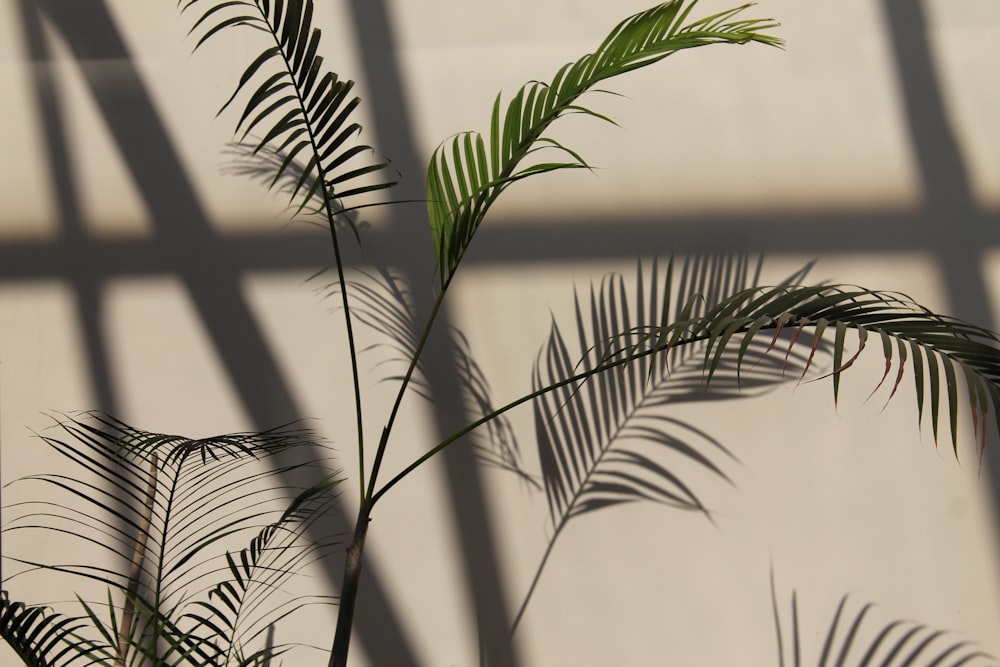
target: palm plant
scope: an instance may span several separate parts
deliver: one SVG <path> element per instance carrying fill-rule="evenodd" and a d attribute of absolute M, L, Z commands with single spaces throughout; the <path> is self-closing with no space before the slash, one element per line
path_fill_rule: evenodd
<path fill-rule="evenodd" d="M 539 358 L 532 392 L 494 408 L 481 372 L 471 361 L 463 367 L 464 385 L 481 416 L 434 445 L 387 481 L 379 473 L 405 395 L 422 392 L 418 368 L 435 319 L 477 231 L 500 194 L 517 181 L 560 170 L 590 168 L 580 153 L 548 134 L 556 120 L 575 113 L 613 123 L 580 101 L 602 83 L 690 48 L 719 44 L 780 45 L 773 21 L 744 18 L 745 6 L 693 20 L 697 0 L 671 0 L 621 21 L 593 52 L 563 66 L 548 82 L 530 81 L 505 102 L 495 98 L 486 135 L 467 131 L 449 138 L 432 154 L 426 180 L 428 222 L 436 253 L 437 289 L 429 316 L 418 325 L 395 278 L 387 272 L 361 283 L 347 279 L 340 247 L 345 229 L 361 241 L 353 212 L 372 203 L 366 196 L 393 186 L 397 177 L 389 162 L 360 142 L 353 83 L 325 68 L 311 0 L 180 0 L 180 12 L 191 17 L 195 48 L 232 30 L 246 30 L 263 38 L 261 50 L 248 64 L 224 107 L 237 106 L 236 138 L 252 159 L 240 169 L 288 195 L 295 216 L 315 216 L 328 228 L 353 385 L 359 507 L 347 555 L 329 661 L 330 667 L 346 665 L 370 517 L 385 494 L 435 455 L 483 426 L 498 445 L 484 456 L 535 481 L 521 466 L 504 420 L 510 409 L 534 402 L 542 481 L 554 530 L 549 550 L 566 522 L 594 509 L 645 499 L 708 514 L 698 492 L 674 471 L 668 455 L 691 461 L 723 480 L 728 451 L 700 429 L 662 413 L 664 406 L 685 400 L 734 398 L 771 386 L 786 372 L 804 376 L 827 354 L 835 399 L 841 380 L 872 336 L 881 343 L 888 393 L 895 394 L 909 366 L 919 408 L 928 410 L 935 437 L 947 422 L 956 447 L 961 391 L 965 388 L 976 436 L 985 444 L 988 410 L 1000 415 L 1000 338 L 987 330 L 927 311 L 901 295 L 849 286 L 800 285 L 804 272 L 774 287 L 759 287 L 747 260 L 696 259 L 681 269 L 638 269 L 634 301 L 621 278 L 609 278 L 575 309 L 579 352 L 571 351 L 557 324 Z M 64 618 L 4 597 L 0 631 L 28 664 L 262 664 L 287 647 L 259 646 L 266 629 L 313 599 L 275 600 L 281 583 L 313 558 L 322 558 L 331 544 L 305 542 L 304 529 L 327 513 L 336 477 L 319 473 L 321 462 L 291 459 L 313 436 L 296 427 L 198 440 L 147 433 L 105 415 L 58 422 L 71 441 L 43 437 L 58 453 L 98 476 L 100 484 L 50 475 L 34 478 L 72 500 L 26 506 L 10 529 L 50 529 L 108 550 L 115 565 L 92 567 L 19 561 L 25 566 L 69 575 L 107 587 L 106 603 L 79 597 L 84 616 Z M 396 395 L 373 449 L 366 438 L 355 324 L 371 323 L 390 334 L 392 355 L 404 357 L 405 371 L 395 378 Z M 273 487 L 277 474 L 313 471 L 295 488 Z M 248 466 L 259 459 L 273 461 L 265 472 Z M 81 500 L 97 513 L 78 511 Z"/>
<path fill-rule="evenodd" d="M 326 461 L 281 460 L 289 453 L 317 443 L 309 430 L 293 427 L 196 439 L 144 432 L 109 416 L 95 414 L 63 418 L 54 425 L 67 437 L 39 436 L 59 455 L 97 476 L 94 480 L 50 472 L 21 479 L 17 484 L 43 486 L 43 498 L 13 505 L 18 514 L 6 530 L 39 532 L 65 538 L 66 553 L 97 549 L 108 558 L 93 564 L 53 564 L 8 557 L 26 567 L 22 575 L 39 569 L 48 577 L 65 575 L 104 586 L 105 604 L 79 597 L 84 618 L 60 616 L 4 598 L 0 631 L 28 664 L 173 664 L 191 661 L 203 664 L 254 664 L 286 650 L 281 646 L 257 647 L 274 621 L 309 605 L 326 601 L 321 596 L 286 597 L 281 587 L 310 561 L 324 556 L 336 541 L 313 542 L 303 535 L 329 509 L 337 481 L 324 475 Z M 275 479 L 301 479 L 296 487 Z"/>

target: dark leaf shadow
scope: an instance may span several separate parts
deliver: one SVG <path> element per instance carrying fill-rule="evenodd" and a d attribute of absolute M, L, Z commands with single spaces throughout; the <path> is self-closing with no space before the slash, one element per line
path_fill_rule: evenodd
<path fill-rule="evenodd" d="M 868 602 L 850 613 L 849 595 L 845 594 L 840 600 L 825 632 L 805 630 L 805 636 L 823 637 L 822 646 L 816 661 L 817 667 L 996 667 L 997 662 L 995 657 L 979 649 L 975 643 L 958 637 L 955 633 L 935 629 L 910 620 L 895 620 L 883 623 L 873 620 L 869 613 L 875 606 Z M 778 667 L 802 667 L 803 628 L 800 623 L 796 591 L 791 592 L 790 619 L 785 622 L 790 631 L 786 641 L 782 628 L 782 613 L 778 601 L 773 572 L 770 585 L 778 652 Z M 786 660 L 786 642 L 791 644 Z"/>
<path fill-rule="evenodd" d="M 738 460 L 734 454 L 711 435 L 680 419 L 662 413 L 664 407 L 683 402 L 716 401 L 753 395 L 777 386 L 788 373 L 802 372 L 807 359 L 793 350 L 783 360 L 767 356 L 768 342 L 755 343 L 747 350 L 759 361 L 741 366 L 737 352 L 723 354 L 708 386 L 703 342 L 632 359 L 628 364 L 539 396 L 534 403 L 538 452 L 552 527 L 548 545 L 512 626 L 513 633 L 525 610 L 557 538 L 570 520 L 595 510 L 638 501 L 650 501 L 678 509 L 700 512 L 711 521 L 711 513 L 689 477 L 707 474 L 731 484 L 723 466 Z M 698 318 L 728 296 L 758 284 L 762 260 L 752 264 L 746 256 L 697 256 L 686 259 L 677 273 L 672 260 L 664 271 L 656 260 L 647 273 L 639 261 L 632 290 L 620 275 L 606 276 L 583 301 L 578 293 L 575 307 L 578 353 L 572 351 L 558 324 L 553 322 L 550 337 L 535 366 L 533 386 L 537 390 L 596 367 L 641 345 L 647 333 L 668 323 Z M 784 282 L 797 282 L 809 269 L 808 265 Z"/>
<path fill-rule="evenodd" d="M 223 175 L 244 178 L 257 182 L 273 192 L 288 197 L 287 210 L 300 213 L 295 216 L 295 222 L 307 222 L 326 228 L 325 205 L 321 188 L 314 188 L 315 174 L 305 172 L 305 165 L 299 160 L 289 160 L 286 153 L 266 146 L 258 148 L 257 143 L 231 142 L 223 152 L 224 161 L 219 170 Z M 335 200 L 333 209 L 338 232 L 349 230 L 356 240 L 372 226 L 368 223 L 359 219 L 359 210 L 365 206 L 345 209 Z M 305 201 L 296 203 L 300 187 L 310 195 Z"/>
<path fill-rule="evenodd" d="M 380 382 L 399 382 L 403 376 L 394 370 L 405 368 L 416 352 L 420 334 L 414 314 L 413 302 L 409 288 L 401 275 L 386 267 L 376 267 L 370 271 L 357 271 L 348 282 L 353 316 L 380 339 L 363 347 L 362 352 L 377 354 L 376 368 L 387 369 Z M 541 482 L 524 466 L 515 431 L 505 414 L 487 422 L 484 431 L 470 433 L 467 437 L 473 445 L 479 463 L 513 473 L 532 489 L 541 490 Z M 455 376 L 469 415 L 488 415 L 497 410 L 486 375 L 476 360 L 469 340 L 458 327 L 450 326 L 447 332 L 453 359 Z M 410 381 L 410 387 L 425 400 L 434 401 L 422 359 Z M 339 285 L 334 282 L 325 286 L 322 291 L 324 297 L 331 298 L 339 294 Z"/>

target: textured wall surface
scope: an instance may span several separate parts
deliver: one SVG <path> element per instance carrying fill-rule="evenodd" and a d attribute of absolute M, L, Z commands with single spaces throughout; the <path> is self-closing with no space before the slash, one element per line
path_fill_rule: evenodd
<path fill-rule="evenodd" d="M 980 468 L 970 430 L 960 432 L 959 460 L 920 427 L 909 382 L 883 412 L 884 395 L 865 401 L 883 373 L 881 355 L 869 349 L 834 408 L 829 382 L 780 382 L 759 396 L 672 406 L 669 416 L 696 425 L 728 448 L 724 481 L 693 466 L 677 468 L 711 510 L 712 518 L 648 503 L 611 507 L 577 518 L 559 533 L 512 643 L 504 639 L 554 534 L 544 496 L 509 473 L 480 463 L 470 443 L 459 444 L 387 494 L 374 515 L 352 660 L 353 665 L 475 665 L 484 649 L 493 665 L 772 665 L 778 662 L 768 573 L 785 614 L 796 590 L 805 656 L 815 656 L 843 594 L 851 614 L 870 601 L 876 624 L 903 618 L 954 631 L 1000 656 L 999 455 L 994 440 Z M 554 318 L 572 328 L 574 289 L 583 296 L 611 270 L 632 275 L 637 258 L 764 252 L 764 281 L 778 281 L 814 259 L 810 278 L 906 292 L 929 307 L 1000 329 L 1000 5 L 990 0 L 763 0 L 752 12 L 779 19 L 786 49 L 720 46 L 685 52 L 606 86 L 622 96 L 596 95 L 589 102 L 621 127 L 572 116 L 554 134 L 598 169 L 557 174 L 514 186 L 483 226 L 459 274 L 437 331 L 461 330 L 499 406 L 531 389 L 532 367 Z M 341 313 L 329 292 L 327 234 L 307 224 L 289 224 L 283 201 L 257 181 L 225 174 L 235 114 L 213 117 L 260 44 L 236 36 L 218 38 L 196 53 L 171 0 L 5 0 L 0 7 L 0 355 L 0 429 L 3 482 L 55 466 L 32 433 L 48 426 L 47 413 L 100 408 L 142 428 L 197 436 L 267 427 L 308 416 L 337 449 L 339 468 L 355 471 L 353 404 Z M 465 129 L 487 130 L 492 99 L 591 51 L 617 21 L 646 7 L 641 2 L 316 0 L 326 62 L 359 85 L 363 136 L 403 173 L 395 199 L 422 198 L 424 165 L 440 140 Z M 406 203 L 364 211 L 361 252 L 351 239 L 347 262 L 352 273 L 390 266 L 425 309 L 437 282 L 423 205 Z M 477 415 L 459 396 L 453 357 L 437 343 L 429 352 L 427 377 L 434 403 L 410 395 L 385 466 L 390 475 Z M 394 393 L 381 347 L 362 356 L 368 438 L 376 440 Z M 538 474 L 532 411 L 511 413 L 525 469 Z M 37 601 L 70 599 L 68 592 L 14 579 L 3 587 Z M 304 638 L 326 646 L 332 616 L 316 611 Z M 315 586 L 334 591 L 341 563 L 315 566 Z M 348 516 L 358 495 L 349 482 L 342 499 Z M 361 347 L 381 341 L 377 332 L 360 328 Z M 705 0 L 701 12 L 726 6 Z"/>

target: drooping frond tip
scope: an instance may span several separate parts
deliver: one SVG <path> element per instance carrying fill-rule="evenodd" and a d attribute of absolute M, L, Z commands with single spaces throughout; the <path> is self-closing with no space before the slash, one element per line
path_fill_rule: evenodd
<path fill-rule="evenodd" d="M 563 66 L 549 83 L 533 81 L 520 88 L 503 111 L 499 94 L 493 106 L 489 136 L 464 131 L 439 146 L 431 158 L 427 179 L 428 211 L 437 254 L 441 286 L 446 286 L 486 213 L 503 190 L 514 182 L 538 174 L 567 169 L 590 168 L 576 151 L 543 134 L 558 117 L 577 112 L 603 120 L 611 119 L 577 103 L 579 98 L 600 82 L 659 61 L 681 50 L 718 43 L 741 44 L 753 42 L 779 47 L 782 41 L 768 33 L 779 24 L 769 19 L 743 19 L 738 17 L 751 5 L 745 5 L 687 23 L 689 16 L 698 0 L 671 0 L 628 18 L 617 25 L 594 52 Z M 559 154 L 554 160 L 539 160 L 523 166 L 527 157 L 543 149 Z"/>
<path fill-rule="evenodd" d="M 824 341 L 832 347 L 832 367 L 826 377 L 831 377 L 835 402 L 839 396 L 841 375 L 855 364 L 871 338 L 878 338 L 886 366 L 875 390 L 893 378 L 887 401 L 894 396 L 908 371 L 913 379 L 920 422 L 929 413 L 932 433 L 937 441 L 946 417 L 953 449 L 957 455 L 961 387 L 965 388 L 981 461 L 989 428 L 987 418 L 990 410 L 1000 432 L 1000 336 L 989 330 L 929 311 L 902 294 L 874 291 L 851 285 L 783 286 L 747 289 L 729 296 L 703 316 L 681 319 L 646 333 L 638 345 L 631 346 L 629 355 L 642 356 L 701 341 L 708 341 L 704 361 L 708 381 L 724 354 L 737 347 L 737 368 L 743 365 L 750 342 L 762 337 L 769 340 L 768 351 L 777 348 L 782 331 L 792 332 L 786 350 L 807 344 L 807 360 L 800 375 L 802 379 L 811 367 L 820 343 Z"/>

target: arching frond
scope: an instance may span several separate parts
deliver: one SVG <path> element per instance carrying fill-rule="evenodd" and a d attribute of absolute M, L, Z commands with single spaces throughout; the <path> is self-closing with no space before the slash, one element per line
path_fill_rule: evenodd
<path fill-rule="evenodd" d="M 242 142 L 252 133 L 260 136 L 254 147 L 255 153 L 268 147 L 271 156 L 280 155 L 270 186 L 283 182 L 300 212 L 318 197 L 322 206 L 330 208 L 331 217 L 344 207 L 343 201 L 357 195 L 389 187 L 395 183 L 392 176 L 387 178 L 389 163 L 365 158 L 373 153 L 371 147 L 355 141 L 363 128 L 353 117 L 361 99 L 353 95 L 354 81 L 340 79 L 337 74 L 324 67 L 324 59 L 319 53 L 321 31 L 313 26 L 314 0 L 180 0 L 181 13 L 194 12 L 196 17 L 191 30 L 197 37 L 196 48 L 223 31 L 238 27 L 255 29 L 266 36 L 267 46 L 246 67 L 235 90 L 222 107 L 227 108 L 239 98 L 245 100 L 235 131 Z M 288 174 L 298 174 L 293 186 L 286 183 Z"/>
<path fill-rule="evenodd" d="M 672 260 L 664 272 L 655 261 L 648 275 L 639 263 L 633 289 L 627 288 L 621 276 L 612 274 L 592 289 L 587 300 L 576 299 L 576 339 L 583 356 L 571 348 L 556 322 L 535 367 L 533 383 L 537 391 L 552 385 L 562 385 L 535 398 L 534 405 L 538 452 L 553 531 L 546 551 L 515 620 L 515 627 L 525 610 L 554 544 L 567 522 L 590 511 L 636 501 L 650 501 L 676 508 L 710 514 L 697 489 L 687 478 L 694 474 L 728 480 L 723 463 L 736 457 L 704 431 L 665 412 L 664 408 L 681 401 L 725 399 L 762 390 L 781 380 L 786 362 L 766 359 L 738 383 L 734 358 L 718 372 L 729 375 L 729 382 L 720 381 L 708 392 L 696 347 L 669 350 L 670 367 L 660 358 L 636 356 L 634 362 L 607 369 L 607 361 L 639 344 L 645 332 L 675 320 L 701 316 L 730 293 L 742 291 L 755 282 L 758 272 L 745 257 L 690 257 L 676 276 Z M 806 363 L 803 356 L 789 358 L 787 365 L 795 369 Z M 575 377 L 582 381 L 565 384 L 565 379 Z"/>
<path fill-rule="evenodd" d="M 783 331 L 791 334 L 786 351 L 800 350 L 808 356 L 801 377 L 810 369 L 815 351 L 826 340 L 831 346 L 833 359 L 832 380 L 834 399 L 838 398 L 842 373 L 853 365 L 872 338 L 885 359 L 885 371 L 873 393 L 884 387 L 889 399 L 895 396 L 910 365 L 920 419 L 929 411 L 932 434 L 937 439 L 945 420 L 957 455 L 960 391 L 964 386 L 971 409 L 973 428 L 982 455 L 989 427 L 986 419 L 991 408 L 1000 428 L 1000 336 L 988 330 L 947 316 L 935 314 L 901 293 L 875 291 L 851 285 L 784 286 L 746 289 L 727 297 L 703 316 L 685 318 L 643 331 L 633 330 L 627 336 L 642 335 L 638 345 L 628 345 L 628 336 L 622 338 L 622 355 L 640 356 L 663 351 L 696 342 L 707 342 L 703 359 L 707 383 L 713 379 L 726 355 L 736 351 L 736 372 L 742 371 L 750 344 L 767 341 L 769 350 L 775 347 Z M 847 347 L 852 338 L 857 349 Z"/>
<path fill-rule="evenodd" d="M 309 430 L 291 426 L 258 433 L 240 433 L 197 439 L 146 432 L 107 416 L 96 414 L 83 418 L 66 418 L 56 424 L 64 436 L 44 435 L 41 439 L 59 454 L 76 464 L 81 474 L 38 474 L 17 482 L 43 484 L 42 498 L 17 504 L 8 531 L 27 531 L 65 541 L 63 563 L 43 563 L 11 559 L 35 569 L 101 583 L 108 588 L 107 614 L 103 606 L 81 598 L 91 626 L 111 647 L 121 645 L 120 658 L 137 653 L 160 665 L 210 661 L 258 635 L 262 624 L 279 619 L 298 605 L 275 612 L 260 606 L 262 592 L 300 571 L 299 566 L 322 553 L 328 542 L 303 539 L 302 533 L 330 506 L 332 481 L 317 485 L 317 480 L 329 480 L 323 461 L 315 458 L 319 442 Z M 266 567 L 258 568 L 247 583 L 257 587 L 241 599 L 240 621 L 222 647 L 215 635 L 206 636 L 186 612 L 216 585 L 232 547 L 249 543 L 255 557 L 265 557 Z M 95 553 L 95 562 L 73 562 L 72 554 Z"/>
<path fill-rule="evenodd" d="M 86 665 L 101 657 L 112 657 L 108 647 L 80 639 L 79 631 L 86 626 L 82 618 L 61 615 L 44 606 L 28 606 L 21 602 L 11 601 L 6 589 L 0 593 L 0 635 L 28 667 L 52 667 L 56 665 L 71 667 L 78 664 Z"/>
<path fill-rule="evenodd" d="M 499 94 L 493 105 L 489 134 L 485 137 L 477 132 L 462 132 L 439 146 L 431 158 L 427 178 L 428 208 L 442 287 L 448 283 L 491 204 L 512 183 L 533 175 L 564 169 L 590 168 L 577 152 L 544 135 L 552 123 L 561 116 L 579 113 L 611 122 L 608 118 L 578 103 L 580 97 L 602 81 L 657 62 L 681 50 L 718 43 L 741 44 L 749 42 L 778 45 L 781 41 L 765 32 L 777 25 L 772 21 L 737 18 L 748 5 L 689 22 L 688 17 L 698 1 L 673 0 L 627 18 L 615 27 L 596 51 L 562 67 L 548 84 L 536 80 L 521 87 L 503 110 Z M 526 157 L 546 148 L 560 155 L 553 161 L 536 161 L 525 165 Z"/>
<path fill-rule="evenodd" d="M 670 349 L 669 362 L 641 357 L 619 369 L 595 372 L 622 351 L 638 347 L 646 331 L 672 321 L 701 317 L 728 294 L 748 288 L 756 274 L 745 257 L 697 257 L 688 259 L 677 276 L 672 261 L 663 274 L 655 262 L 648 277 L 638 265 L 633 296 L 620 275 L 607 276 L 598 287 L 593 287 L 586 303 L 576 302 L 576 333 L 582 357 L 572 351 L 556 323 L 534 372 L 536 389 L 581 373 L 596 372 L 583 382 L 571 384 L 537 398 L 534 404 L 539 454 L 552 523 L 557 528 L 573 517 L 596 508 L 645 499 L 681 508 L 707 512 L 698 495 L 662 457 L 668 453 L 720 477 L 726 477 L 712 453 L 728 458 L 733 455 L 706 433 L 663 412 L 664 408 L 682 401 L 723 399 L 754 392 L 781 380 L 787 362 L 769 358 L 739 379 L 735 355 L 720 364 L 718 381 L 709 393 L 696 347 Z M 805 365 L 805 357 L 798 356 L 787 360 L 792 367 Z M 760 344 L 756 352 L 763 353 L 767 343 Z"/>
<path fill-rule="evenodd" d="M 184 617 L 195 622 L 192 634 L 205 637 L 206 643 L 219 650 L 224 664 L 244 664 L 273 656 L 284 647 L 265 646 L 247 655 L 244 648 L 256 640 L 277 622 L 305 606 L 331 600 L 315 596 L 287 597 L 281 605 L 276 602 L 282 585 L 303 565 L 323 552 L 304 535 L 305 531 L 330 508 L 334 496 L 331 492 L 339 480 L 326 480 L 306 490 L 294 499 L 278 520 L 263 527 L 249 545 L 238 552 L 226 552 L 226 578 L 209 590 L 207 597 L 193 601 L 190 606 L 198 610 L 185 612 Z"/>

